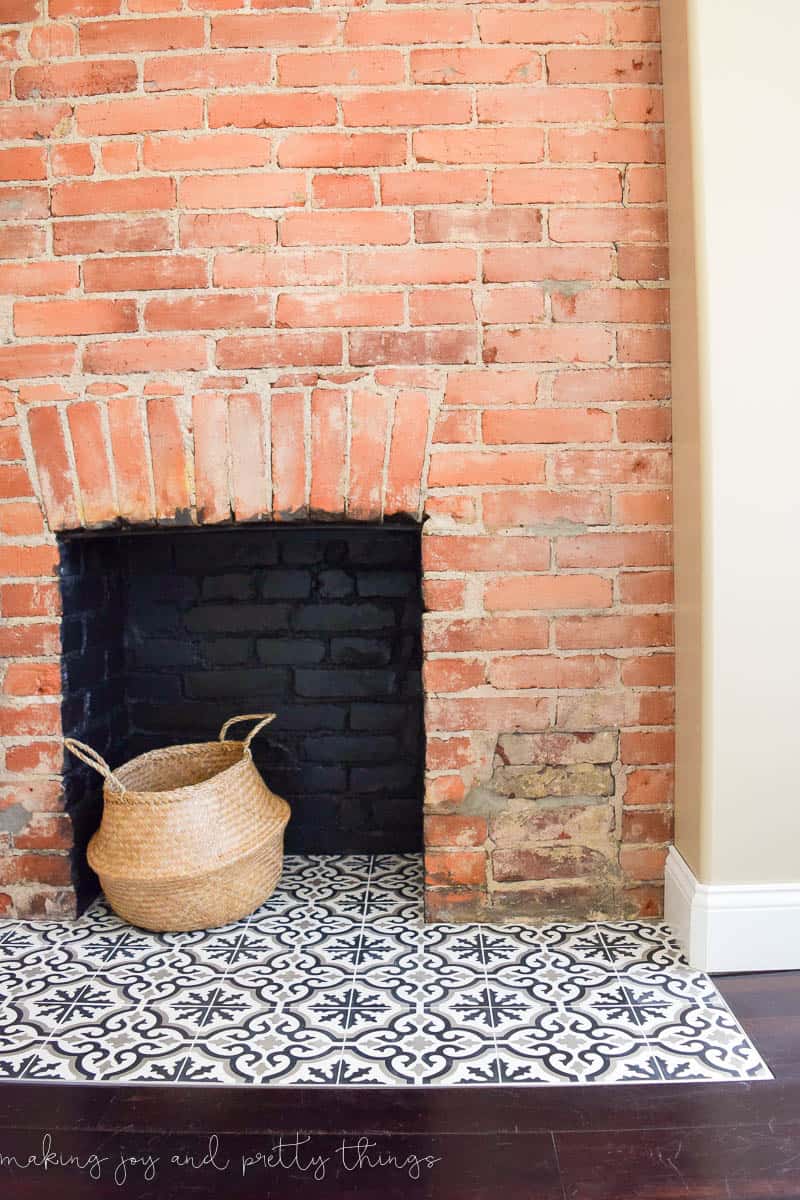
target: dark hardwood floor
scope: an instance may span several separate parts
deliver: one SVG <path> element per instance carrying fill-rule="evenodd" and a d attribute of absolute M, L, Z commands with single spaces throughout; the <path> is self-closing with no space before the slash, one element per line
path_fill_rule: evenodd
<path fill-rule="evenodd" d="M 677 1200 L 755 1200 L 800 1197 L 800 972 L 717 977 L 716 982 L 775 1074 L 774 1082 L 721 1085 L 655 1085 L 510 1089 L 346 1090 L 81 1086 L 50 1084 L 0 1084 L 0 1197 L 16 1200 L 128 1197 L 165 1199 L 213 1196 L 264 1200 L 280 1197 L 470 1200 Z"/>

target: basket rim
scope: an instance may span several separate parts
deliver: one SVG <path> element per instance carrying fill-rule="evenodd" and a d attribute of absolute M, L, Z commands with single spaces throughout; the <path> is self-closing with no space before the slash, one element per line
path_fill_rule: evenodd
<path fill-rule="evenodd" d="M 244 748 L 234 763 L 200 781 L 155 791 L 131 788 L 124 788 L 121 792 L 109 786 L 109 781 L 105 780 L 103 788 L 104 801 L 130 802 L 129 797 L 146 798 L 160 798 L 159 804 L 179 803 L 198 788 L 218 779 L 237 768 L 245 761 L 252 761 L 252 751 L 242 740 L 231 740 L 196 743 L 181 743 L 175 746 L 157 748 L 138 755 L 116 768 L 115 774 L 126 770 L 128 766 L 154 756 L 168 757 L 178 751 L 200 749 L 216 745 Z M 265 787 L 270 791 L 267 784 L 261 777 Z"/>

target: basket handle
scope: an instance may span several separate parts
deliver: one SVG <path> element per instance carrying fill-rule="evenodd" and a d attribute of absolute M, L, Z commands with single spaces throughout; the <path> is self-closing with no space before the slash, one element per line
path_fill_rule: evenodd
<path fill-rule="evenodd" d="M 64 745 L 74 756 L 98 772 L 118 790 L 124 793 L 124 788 L 102 756 L 88 745 L 72 738 L 64 738 Z"/>
<path fill-rule="evenodd" d="M 258 722 L 246 737 L 243 742 L 245 749 L 249 749 L 250 743 L 256 734 L 265 726 L 275 719 L 277 713 L 271 713 L 265 714 L 248 714 L 234 717 L 225 722 L 220 731 L 219 738 L 221 742 L 225 742 L 227 733 L 231 725 L 244 721 L 255 720 Z"/>

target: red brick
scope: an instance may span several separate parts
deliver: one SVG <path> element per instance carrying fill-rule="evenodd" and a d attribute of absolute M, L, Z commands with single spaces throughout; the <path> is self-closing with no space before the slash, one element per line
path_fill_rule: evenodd
<path fill-rule="evenodd" d="M 292 54 L 280 55 L 277 60 L 278 80 L 281 85 L 294 87 L 343 85 L 350 86 L 379 84 L 384 85 L 401 83 L 404 78 L 403 58 L 399 51 L 331 51 L 322 53 Z"/>
<path fill-rule="evenodd" d="M 416 205 L 427 204 L 479 203 L 485 200 L 487 195 L 487 176 L 485 170 L 449 170 L 428 169 L 419 171 L 385 172 L 381 174 L 381 197 L 384 204 Z"/>
<path fill-rule="evenodd" d="M 11 501 L 0 505 L 0 533 L 11 536 L 20 537 L 44 532 L 44 525 L 41 512 L 37 503 L 24 501 Z"/>
<path fill-rule="evenodd" d="M 585 49 L 551 50 L 547 55 L 548 79 L 550 83 L 607 83 L 614 84 L 631 83 L 636 84 L 657 83 L 661 82 L 661 57 L 659 51 L 652 49 L 618 50 Z"/>
<path fill-rule="evenodd" d="M 437 242 L 477 243 L 496 242 L 535 242 L 541 240 L 541 215 L 538 209 L 517 208 L 501 209 L 463 209 L 438 209 L 415 212 L 415 236 L 418 243 Z"/>
<path fill-rule="evenodd" d="M 438 414 L 433 433 L 433 442 L 445 444 L 462 443 L 475 443 L 480 441 L 480 428 L 479 413 L 474 410 L 450 410 L 442 409 Z"/>
<path fill-rule="evenodd" d="M 32 497 L 33 493 L 26 466 L 11 466 L 1 465 L 0 470 L 0 499 L 13 498 Z"/>
<path fill-rule="evenodd" d="M 152 209 L 172 209 L 175 198 L 175 186 L 173 180 L 166 178 L 145 178 L 102 181 L 59 183 L 53 189 L 52 211 L 54 215 L 73 216 L 106 213 L 141 211 Z M 157 247 L 136 246 L 140 249 Z"/>
<path fill-rule="evenodd" d="M 514 282 L 532 280 L 566 280 L 607 279 L 611 277 L 612 263 L 610 251 L 602 248 L 598 249 L 526 246 L 509 248 L 489 247 L 484 251 L 484 282 Z"/>
<path fill-rule="evenodd" d="M 189 55 L 173 55 L 146 59 L 144 69 L 144 91 L 203 89 L 211 91 L 218 88 L 239 87 L 250 85 L 269 86 L 271 79 L 271 63 L 269 55 L 262 53 L 249 53 L 227 52 L 218 50 L 212 53 Z M 211 97 L 212 104 L 223 97 Z"/>
<path fill-rule="evenodd" d="M 498 576 L 486 584 L 484 591 L 484 604 L 487 611 L 553 609 L 577 609 L 611 607 L 612 599 L 612 581 L 597 575 L 585 575 L 563 574 L 559 575 Z"/>
<path fill-rule="evenodd" d="M 427 812 L 431 809 L 447 811 L 460 807 L 463 803 L 466 792 L 464 780 L 460 775 L 451 774 L 436 777 L 427 781 L 425 786 L 424 803 Z"/>
<path fill-rule="evenodd" d="M 63 814 L 34 814 L 30 822 L 25 828 L 14 835 L 14 849 L 53 850 L 71 850 L 73 845 L 73 836 L 72 821 L 69 815 Z"/>
<path fill-rule="evenodd" d="M 656 730 L 632 732 L 625 731 L 621 734 L 620 747 L 620 759 L 625 764 L 645 765 L 670 764 L 674 759 L 674 734 L 669 731 Z"/>
<path fill-rule="evenodd" d="M 61 694 L 61 671 L 59 663 L 37 663 L 11 662 L 7 668 L 3 684 L 3 691 L 6 695 L 18 697 L 33 697 L 39 695 L 56 696 Z"/>
<path fill-rule="evenodd" d="M 469 660 L 457 658 L 427 659 L 423 668 L 423 677 L 426 695 L 459 692 L 484 685 L 486 679 L 486 668 L 484 663 L 478 660 Z"/>
<path fill-rule="evenodd" d="M 566 649 L 648 646 L 670 646 L 673 639 L 672 614 L 659 612 L 632 616 L 611 615 L 558 618 L 554 623 L 556 646 Z"/>
<path fill-rule="evenodd" d="M 423 540 L 423 562 L 425 571 L 456 571 L 471 574 L 475 572 L 505 570 L 540 571 L 547 570 L 550 560 L 549 543 L 546 538 L 514 535 L 508 536 L 460 536 L 438 534 L 426 536 Z"/>
<path fill-rule="evenodd" d="M 560 483 L 658 484 L 671 482 L 671 453 L 667 450 L 606 450 L 599 450 L 563 450 L 555 453 L 552 462 L 552 478 Z"/>
<path fill-rule="evenodd" d="M 284 138 L 278 149 L 278 164 L 282 167 L 328 167 L 349 168 L 402 165 L 406 160 L 406 137 L 402 134 L 370 133 L 343 133 L 321 132 L 291 134 Z"/>
<path fill-rule="evenodd" d="M 83 283 L 85 292 L 115 292 L 183 289 L 203 287 L 206 281 L 206 269 L 204 261 L 199 257 L 154 255 L 113 258 L 106 257 L 86 260 L 83 264 Z"/>
<path fill-rule="evenodd" d="M 668 322 L 669 318 L 669 293 L 666 289 L 618 288 L 605 289 L 596 288 L 571 294 L 554 292 L 552 297 L 553 319 L 557 321 L 593 321 L 652 324 Z"/>
<path fill-rule="evenodd" d="M 42 296 L 55 295 L 78 288 L 78 268 L 76 263 L 37 262 L 35 263 L 0 265 L 0 291 L 19 295 Z"/>
<path fill-rule="evenodd" d="M 638 720 L 643 725 L 673 725 L 675 718 L 675 697 L 673 691 L 660 690 L 641 693 L 638 696 Z"/>
<path fill-rule="evenodd" d="M 466 248 L 415 247 L 396 251 L 353 251 L 349 256 L 349 277 L 351 284 L 359 286 L 381 284 L 440 284 L 469 282 L 475 280 L 477 269 L 477 256 L 475 250 Z"/>
<path fill-rule="evenodd" d="M 188 466 L 184 444 L 183 426 L 177 402 L 171 398 L 154 398 L 147 401 L 147 416 L 155 493 L 156 515 L 158 519 L 173 519 L 188 513 L 190 506 L 188 475 Z"/>
<path fill-rule="evenodd" d="M 670 539 L 668 533 L 658 532 L 607 533 L 595 532 L 590 534 L 558 538 L 556 545 L 558 565 L 562 567 L 666 566 L 671 565 Z"/>
<path fill-rule="evenodd" d="M 231 47 L 282 46 L 294 48 L 309 46 L 329 45 L 335 41 L 338 33 L 337 16 L 319 13 L 271 13 L 267 14 L 218 16 L 211 20 L 211 46 L 216 47 Z"/>
<path fill-rule="evenodd" d="M 13 583 L 0 586 L 0 609 L 5 617 L 57 616 L 61 609 L 60 591 L 57 584 L 39 581 L 35 583 Z M 55 652 L 60 649 L 57 627 L 49 626 L 15 627 L 23 633 L 32 633 L 36 639 L 35 629 L 44 630 L 45 640 L 36 640 L 37 650 L 29 649 L 28 653 L 46 653 Z M 44 645 L 52 645 L 54 650 L 45 650 Z"/>
<path fill-rule="evenodd" d="M 442 288 L 433 290 L 416 289 L 409 294 L 409 319 L 412 326 L 420 325 L 425 326 L 447 324 L 468 324 L 474 321 L 476 316 L 472 294 L 469 289 Z"/>
<path fill-rule="evenodd" d="M 673 774 L 672 770 L 656 769 L 635 769 L 627 776 L 624 797 L 624 805 L 663 806 L 671 804 L 673 799 Z"/>
<path fill-rule="evenodd" d="M 32 447 L 37 469 L 40 490 L 51 529 L 77 528 L 80 523 L 78 510 L 74 494 L 72 472 L 67 453 L 64 429 L 59 410 L 55 405 L 31 408 L 27 416 Z"/>
<path fill-rule="evenodd" d="M 44 228 L 40 226 L 15 226 L 7 225 L 0 229 L 0 259 L 34 258 L 43 255 L 45 249 L 46 237 Z"/>
<path fill-rule="evenodd" d="M 278 94 L 259 92 L 238 94 L 228 93 L 210 97 L 208 103 L 209 127 L 234 126 L 244 128 L 277 128 L 330 125 L 335 124 L 337 119 L 337 106 L 334 96 L 320 93 Z M 377 120 L 370 124 L 380 124 Z"/>
<path fill-rule="evenodd" d="M 550 362 L 602 362 L 610 359 L 613 349 L 613 335 L 604 327 L 587 325 L 579 330 L 575 327 L 569 328 L 527 329 L 517 330 L 491 329 L 487 331 L 484 341 L 484 360 L 489 363 Z"/>
<path fill-rule="evenodd" d="M 230 520 L 231 514 L 228 486 L 227 402 L 224 395 L 212 392 L 205 392 L 194 396 L 192 402 L 192 423 L 194 443 L 195 487 L 198 522 L 209 523 Z"/>
<path fill-rule="evenodd" d="M 238 251 L 227 253 L 220 253 L 215 256 L 213 276 L 214 285 L 220 287 L 275 287 L 301 284 L 321 286 L 343 283 L 342 255 L 336 251 L 292 251 L 282 252 L 274 251 Z"/>
<path fill-rule="evenodd" d="M 342 335 L 337 332 L 299 332 L 282 330 L 263 335 L 222 338 L 217 343 L 217 366 L 226 369 L 244 369 L 264 366 L 269 367 L 339 365 L 342 360 Z"/>
<path fill-rule="evenodd" d="M 254 393 L 235 393 L 228 398 L 228 428 L 231 458 L 231 488 L 234 514 L 237 520 L 244 521 L 256 519 L 269 511 L 270 507 L 267 497 L 267 474 L 264 419 L 261 396 Z"/>
<path fill-rule="evenodd" d="M 613 91 L 613 103 L 616 120 L 623 123 L 638 123 L 663 122 L 664 118 L 663 92 L 660 88 L 626 87 Z M 665 180 L 663 170 L 658 169 L 661 179 L 660 195 L 654 194 L 649 199 L 665 199 Z M 633 202 L 637 202 L 633 194 L 632 180 L 629 176 L 629 197 Z"/>
<path fill-rule="evenodd" d="M 159 171 L 189 171 L 224 168 L 263 166 L 269 161 L 270 141 L 258 134 L 214 133 L 200 133 L 188 138 L 176 136 L 146 137 L 143 144 L 143 160 L 146 167 Z M 226 202 L 215 206 L 232 207 L 230 199 L 223 194 L 220 198 Z M 227 176 L 223 178 L 236 183 L 236 177 Z M 242 175 L 240 179 L 250 178 Z"/>
<path fill-rule="evenodd" d="M 410 332 L 393 331 L 377 332 L 354 332 L 350 334 L 350 360 L 353 365 L 440 363 L 444 364 L 473 362 L 477 352 L 475 333 L 471 331 L 453 330 L 417 330 Z"/>
<path fill-rule="evenodd" d="M 88 176 L 92 174 L 95 168 L 94 159 L 91 146 L 87 143 L 72 143 L 61 146 L 54 146 L 51 150 L 51 169 L 54 176 L 59 177 Z"/>
<path fill-rule="evenodd" d="M 549 224 L 551 239 L 561 242 L 667 242 L 666 211 L 661 208 L 634 207 L 630 208 L 593 208 L 555 209 L 551 211 Z"/>
<path fill-rule="evenodd" d="M 112 253 L 118 252 L 157 251 L 171 248 L 172 238 L 167 219 L 163 217 L 147 217 L 123 221 L 112 220 L 56 221 L 53 227 L 54 251 L 57 255 Z M 93 207 L 90 198 L 83 209 L 91 211 Z"/>
<path fill-rule="evenodd" d="M 671 604 L 674 598 L 673 579 L 671 571 L 658 571 L 656 572 L 637 572 L 621 574 L 619 584 L 620 601 L 624 604 L 646 605 Z"/>
<path fill-rule="evenodd" d="M 346 19 L 344 37 L 345 43 L 367 45 L 402 45 L 431 42 L 459 43 L 471 40 L 474 28 L 469 8 L 448 8 L 442 9 L 415 10 L 412 21 L 405 12 L 351 12 Z"/>
<path fill-rule="evenodd" d="M 62 343 L 30 344 L 19 346 L 0 347 L 0 379 L 35 378 L 70 374 L 73 368 L 75 357 L 75 347 Z"/>
<path fill-rule="evenodd" d="M 527 451 L 434 451 L 431 456 L 429 486 L 447 486 L 528 483 L 544 482 L 545 461 L 543 455 Z"/>
<path fill-rule="evenodd" d="M 426 746 L 426 765 L 428 770 L 435 770 L 459 769 L 471 764 L 473 757 L 471 738 L 455 736 L 448 738 L 428 738 Z"/>
<path fill-rule="evenodd" d="M 610 440 L 612 429 L 612 419 L 610 414 L 600 409 L 550 409 L 501 410 L 484 412 L 482 419 L 483 439 L 485 443 L 532 443 L 601 442 Z"/>
<path fill-rule="evenodd" d="M 134 332 L 138 326 L 134 302 L 125 300 L 75 299 L 69 300 L 35 301 L 19 301 L 14 306 L 14 328 L 17 336 L 73 335 Z"/>
<path fill-rule="evenodd" d="M 593 88 L 561 88 L 544 85 L 524 88 L 509 88 L 502 86 L 480 89 L 477 94 L 478 119 L 482 123 L 529 124 L 533 121 L 582 124 L 605 121 L 611 112 L 608 94 Z M 619 187 L 613 199 L 621 199 Z M 570 199 L 570 195 L 563 195 L 558 199 Z M 591 196 L 599 200 L 603 196 Z"/>
<path fill-rule="evenodd" d="M 70 430 L 84 525 L 91 525 L 110 521 L 117 515 L 110 466 L 107 455 L 100 405 L 92 401 L 69 404 L 66 411 Z"/>
<path fill-rule="evenodd" d="M 15 854 L 8 857 L 4 866 L 4 880 L 6 884 L 23 883 L 38 883 L 66 887 L 72 885 L 72 876 L 71 857 L 66 854 L 51 854 L 32 853 L 28 854 Z"/>
<path fill-rule="evenodd" d="M 404 514 L 416 516 L 419 506 L 429 419 L 429 400 L 425 393 L 416 391 L 400 391 L 396 399 L 384 502 L 384 516 Z"/>
<path fill-rule="evenodd" d="M 668 407 L 657 406 L 632 409 L 620 409 L 617 414 L 617 431 L 620 442 L 668 442 L 671 438 L 671 411 Z"/>
<path fill-rule="evenodd" d="M 622 329 L 617 336 L 617 356 L 620 363 L 630 362 L 634 363 L 655 362 L 667 363 L 670 359 L 670 329 Z"/>
<path fill-rule="evenodd" d="M 669 278 L 669 258 L 667 246 L 618 246 L 617 255 L 617 274 L 621 280 L 661 280 Z"/>
<path fill-rule="evenodd" d="M 611 29 L 612 33 L 612 40 L 617 43 L 626 42 L 652 42 L 656 43 L 660 41 L 660 13 L 658 7 L 645 7 L 640 5 L 630 9 L 618 9 L 612 13 Z"/>
<path fill-rule="evenodd" d="M 133 396 L 118 396 L 110 399 L 108 403 L 108 415 L 111 447 L 115 473 L 120 516 L 131 523 L 150 521 L 153 516 L 153 504 L 150 492 L 148 455 L 143 422 L 143 413 L 139 400 Z"/>
<path fill-rule="evenodd" d="M 15 94 L 19 99 L 88 96 L 102 95 L 110 93 L 135 91 L 137 86 L 137 68 L 135 62 L 128 60 L 110 59 L 57 64 L 49 63 L 42 66 L 19 67 L 15 75 Z"/>
<path fill-rule="evenodd" d="M 465 601 L 465 594 L 466 582 L 462 580 L 426 579 L 423 583 L 422 591 L 425 610 L 430 611 L 450 611 L 463 609 Z"/>
<path fill-rule="evenodd" d="M 203 100 L 200 96 L 182 95 L 176 96 L 141 97 L 97 102 L 76 107 L 77 130 L 87 136 L 131 134 L 153 131 L 201 128 L 203 121 Z"/>
<path fill-rule="evenodd" d="M 314 177 L 312 183 L 312 195 L 314 207 L 335 209 L 373 207 L 375 203 L 375 193 L 372 179 L 367 175 L 337 175 L 320 174 Z"/>
<path fill-rule="evenodd" d="M 544 136 L 541 129 L 534 127 L 516 128 L 499 127 L 488 129 L 448 130 L 424 129 L 413 133 L 413 150 L 417 162 L 464 163 L 528 163 L 540 161 L 544 155 Z"/>
<path fill-rule="evenodd" d="M 478 522 L 479 517 L 476 497 L 462 492 L 455 492 L 441 493 L 429 492 L 426 500 L 425 511 L 430 516 L 444 517 L 457 524 L 466 525 L 473 525 Z"/>
<path fill-rule="evenodd" d="M 74 27 L 66 23 L 60 25 L 55 23 L 52 19 L 46 24 L 34 26 L 30 31 L 28 49 L 29 55 L 33 58 L 47 61 L 61 57 L 70 57 L 74 55 L 76 46 L 76 33 Z"/>
<path fill-rule="evenodd" d="M 207 367 L 207 357 L 205 343 L 201 337 L 164 338 L 140 337 L 113 342 L 98 342 L 87 345 L 83 358 L 84 370 L 98 374 L 179 370 L 199 370 Z"/>
<path fill-rule="evenodd" d="M 632 402 L 664 400 L 670 398 L 670 381 L 668 368 L 605 368 L 558 374 L 554 383 L 554 402 L 567 404 L 578 403 Z"/>
<path fill-rule="evenodd" d="M 589 656 L 573 655 L 564 658 L 552 655 L 532 654 L 521 656 L 506 656 L 492 659 L 489 666 L 488 680 L 495 688 L 515 690 L 528 688 L 575 689 L 610 687 L 616 683 L 617 660 L 609 656 Z"/>
<path fill-rule="evenodd" d="M 34 220 L 48 216 L 48 192 L 46 188 L 38 187 L 0 187 L 0 217 L 1 221 Z"/>
<path fill-rule="evenodd" d="M 463 405 L 487 407 L 493 405 L 527 405 L 535 403 L 537 395 L 538 377 L 533 371 L 510 370 L 494 371 L 488 367 L 476 370 L 451 373 L 448 378 L 445 399 L 448 405 Z"/>
<path fill-rule="evenodd" d="M 485 817 L 462 816 L 457 814 L 426 814 L 425 819 L 425 845 L 433 847 L 443 846 L 452 847 L 473 847 L 482 846 L 488 836 L 487 821 Z"/>
<path fill-rule="evenodd" d="M 412 89 L 359 93 L 342 99 L 343 120 L 346 126 L 388 127 L 466 124 L 471 120 L 471 97 L 465 92 L 448 89 L 440 90 L 416 88 Z M 324 122 L 317 121 L 308 123 L 320 124 Z M 294 119 L 293 124 L 303 124 Z"/>
<path fill-rule="evenodd" d="M 426 652 L 457 653 L 484 650 L 535 650 L 546 649 L 548 644 L 548 618 L 536 615 L 519 617 L 436 618 L 426 620 L 424 626 L 424 642 Z M 475 728 L 485 727 L 479 723 Z"/>
<path fill-rule="evenodd" d="M 551 724 L 552 716 L 551 700 L 543 697 L 514 697 L 502 696 L 465 697 L 432 699 L 428 703 L 428 723 L 431 730 L 459 732 L 468 729 L 488 731 L 520 732 L 533 732 L 547 728 Z"/>
<path fill-rule="evenodd" d="M 261 246 L 274 244 L 277 236 L 277 227 L 274 219 L 245 213 L 182 214 L 179 219 L 179 231 L 180 243 L 183 248 L 252 245 Z"/>
<path fill-rule="evenodd" d="M 494 47 L 468 48 L 427 48 L 411 51 L 410 57 L 412 78 L 417 82 L 428 84 L 510 83 L 515 84 L 531 83 L 540 79 L 542 74 L 541 56 L 535 52 L 521 47 L 506 48 Z"/>
<path fill-rule="evenodd" d="M 272 400 L 272 447 L 271 468 L 273 488 L 273 512 L 276 519 L 286 519 L 305 512 L 306 480 L 305 450 L 299 449 L 305 446 L 305 402 L 302 393 L 274 393 Z"/>
<path fill-rule="evenodd" d="M 494 11 L 490 9 L 479 13 L 478 23 L 482 42 L 502 42 L 547 44 L 560 43 L 599 43 L 605 41 L 606 24 L 604 14 L 583 9 L 574 11 Z"/>
<path fill-rule="evenodd" d="M 579 169 L 550 167 L 497 170 L 493 182 L 493 196 L 496 204 L 586 202 L 595 203 L 620 201 L 622 189 L 620 173 L 616 168 Z"/>
<path fill-rule="evenodd" d="M 63 761 L 64 751 L 61 743 L 53 741 L 40 741 L 17 746 L 9 746 L 6 750 L 6 768 L 8 772 L 25 774 L 41 772 L 59 772 Z M 0 796 L 0 807 L 3 800 Z"/>
<path fill-rule="evenodd" d="M 667 653 L 638 655 L 624 660 L 621 667 L 621 680 L 624 685 L 634 687 L 642 686 L 651 687 L 670 686 L 674 684 L 675 675 L 674 666 L 674 655 Z"/>
<path fill-rule="evenodd" d="M 343 327 L 400 325 L 404 319 L 404 303 L 402 294 L 398 292 L 370 293 L 359 293 L 348 296 L 337 292 L 331 295 L 294 295 L 285 293 L 278 296 L 275 319 L 276 327 L 300 327 L 317 328 L 329 326 Z"/>
<path fill-rule="evenodd" d="M 68 126 L 72 113 L 70 104 L 53 102 L 18 105 L 0 105 L 0 140 L 12 141 L 47 138 L 58 128 L 63 129 Z"/>
<path fill-rule="evenodd" d="M 130 53 L 197 48 L 202 46 L 204 41 L 204 18 L 195 16 L 159 18 L 148 16 L 135 19 L 91 22 L 83 24 L 80 29 L 80 47 L 82 56 L 106 53 Z"/>
<path fill-rule="evenodd" d="M 122 175 L 134 173 L 138 170 L 138 143 L 124 141 L 116 142 L 109 141 L 102 144 L 101 149 L 101 159 L 104 170 L 113 175 Z"/>
<path fill-rule="evenodd" d="M 159 298 L 147 301 L 144 311 L 144 322 L 146 329 L 154 331 L 181 331 L 197 329 L 260 328 L 272 324 L 271 303 L 269 298 L 250 295 L 225 293 L 219 294 L 203 293 L 189 297 Z"/>
<path fill-rule="evenodd" d="M 61 723 L 60 706 L 56 704 L 39 704 L 29 703 L 24 708 L 0 706 L 0 736 L 5 737 L 19 735 L 27 736 L 45 734 L 61 735 Z"/>
<path fill-rule="evenodd" d="M 21 147 L 8 149 L 0 149 L 0 181 L 16 181 L 39 180 L 45 179 L 47 175 L 44 149 L 39 147 Z"/>
<path fill-rule="evenodd" d="M 310 502 L 311 512 L 328 515 L 343 514 L 345 507 L 345 472 L 347 445 L 347 419 L 346 394 L 339 389 L 319 388 L 313 391 L 311 403 L 311 483 Z"/>
<path fill-rule="evenodd" d="M 446 850 L 436 849 L 426 851 L 425 858 L 426 886 L 436 886 L 453 884 L 460 885 L 485 886 L 487 859 L 486 853 L 482 850 Z"/>
<path fill-rule="evenodd" d="M 381 517 L 383 494 L 383 468 L 386 444 L 389 428 L 389 412 L 387 398 L 381 394 L 358 389 L 351 394 L 351 420 L 350 471 L 347 505 L 348 517 L 358 520 L 375 520 Z"/>
<path fill-rule="evenodd" d="M 49 0 L 48 11 L 51 18 L 58 17 L 98 17 L 111 15 L 119 13 L 121 5 L 121 0 Z"/>

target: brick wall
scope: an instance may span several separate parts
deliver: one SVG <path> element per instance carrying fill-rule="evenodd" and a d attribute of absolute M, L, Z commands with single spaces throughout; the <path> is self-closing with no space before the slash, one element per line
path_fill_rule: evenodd
<path fill-rule="evenodd" d="M 668 324 L 657 3 L 438 4 L 278 5 L 260 0 L 106 0 L 0 0 L 0 259 L 0 380 L 0 650 L 1 660 L 0 909 L 9 912 L 68 911 L 73 901 L 64 842 L 56 531 L 101 525 L 270 519 L 424 517 L 428 852 L 430 913 L 658 912 L 665 847 L 670 837 L 672 734 Z"/>

